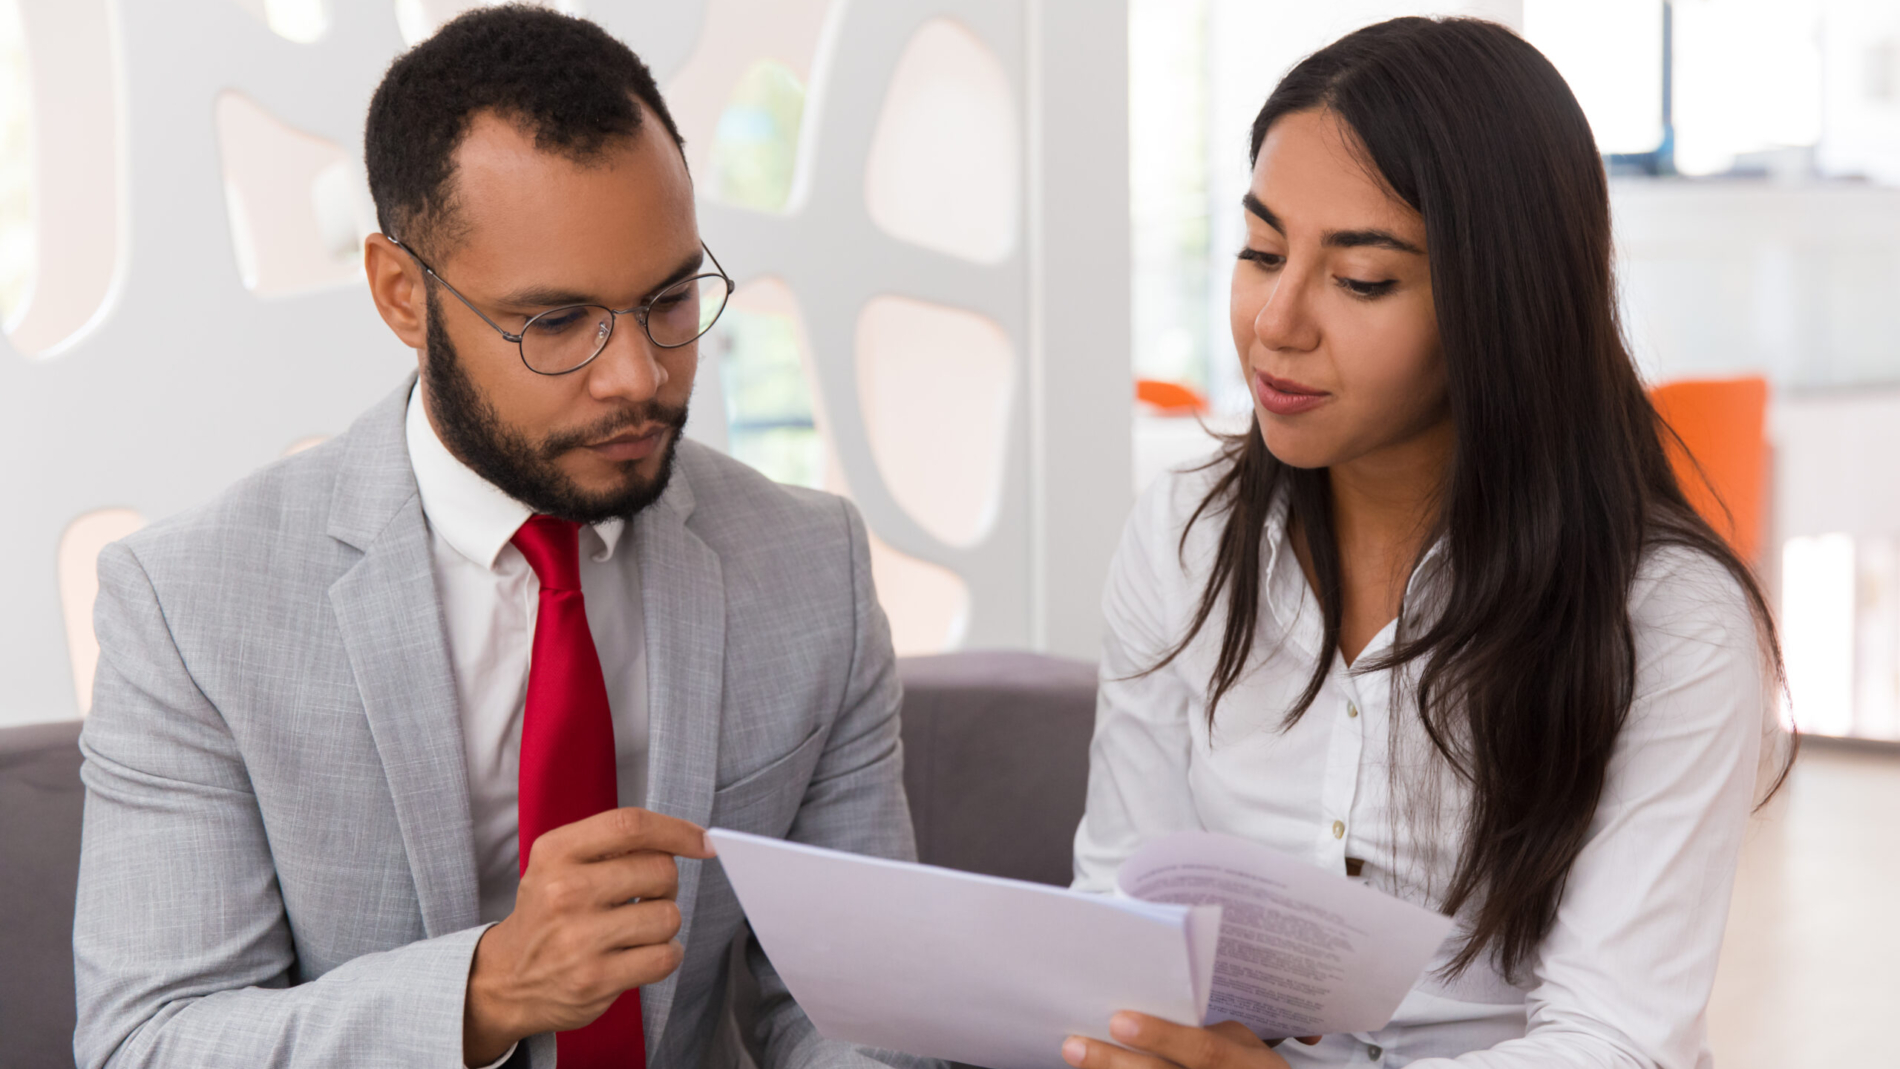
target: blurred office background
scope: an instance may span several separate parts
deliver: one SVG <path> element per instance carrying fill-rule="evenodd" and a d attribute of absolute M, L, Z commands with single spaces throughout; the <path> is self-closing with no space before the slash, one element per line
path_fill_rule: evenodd
<path fill-rule="evenodd" d="M 1787 789 L 1756 820 L 1742 862 L 1709 1023 L 1718 1066 L 1738 1069 L 1890 1061 L 1878 1024 L 1900 1000 L 1900 922 L 1892 890 L 1900 874 L 1900 638 L 1900 0 L 1534 0 L 1428 4 L 1351 0 L 1321 4 L 1251 0 L 1129 0 L 1133 370 L 1154 402 L 1136 405 L 1135 482 L 1206 450 L 1204 424 L 1231 431 L 1246 425 L 1250 402 L 1227 331 L 1227 274 L 1245 233 L 1237 203 L 1249 178 L 1245 158 L 1250 120 L 1281 73 L 1299 57 L 1359 25 L 1404 13 L 1463 13 L 1512 22 L 1558 66 L 1584 105 L 1609 169 L 1626 332 L 1660 403 L 1694 445 L 1734 516 L 1728 531 L 1755 562 L 1776 601 L 1789 678 L 1789 715 L 1812 738 Z"/>
<path fill-rule="evenodd" d="M 833 3 L 828 0 L 594 0 L 574 5 L 629 42 L 654 67 L 689 146 L 703 234 L 742 286 L 717 331 L 704 344 L 689 433 L 784 481 L 846 492 L 863 508 L 873 534 L 877 575 L 902 653 L 1017 646 L 1091 657 L 1099 638 L 1098 587 L 1130 500 L 1126 30 L 1124 10 L 1080 0 Z M 245 471 L 337 432 L 414 366 L 377 319 L 360 285 L 361 237 L 374 226 L 357 147 L 367 98 L 391 57 L 469 4 L 455 0 L 5 0 L 1 5 L 0 293 L 9 352 L 0 352 L 0 432 L 21 462 L 5 471 L 7 497 L 28 506 L 0 532 L 0 548 L 33 565 L 1 580 L 0 664 L 9 678 L 0 724 L 72 717 L 86 710 L 96 652 L 90 633 L 93 560 L 102 544 L 212 494 Z"/>
<path fill-rule="evenodd" d="M 1626 329 L 1649 381 L 1765 379 L 1768 470 L 1751 513 L 1741 537 L 1779 598 L 1795 717 L 1806 732 L 1900 741 L 1900 283 L 1900 4 L 1890 0 L 1534 0 L 1431 5 L 1379 2 L 1303 4 L 1232 0 L 1131 0 L 1131 176 L 1135 288 L 1132 351 L 1138 377 L 1193 386 L 1217 421 L 1244 421 L 1249 401 L 1226 329 L 1227 271 L 1245 231 L 1236 205 L 1248 179 L 1245 157 L 1249 120 L 1289 63 L 1358 24 L 1423 8 L 1513 20 L 1567 77 L 1589 116 L 1610 172 Z M 1184 424 L 1151 405 L 1137 420 L 1137 480 L 1202 447 Z"/>
<path fill-rule="evenodd" d="M 1723 1064 L 1795 1066 L 1881 1058 L 1872 1025 L 1895 998 L 1900 925 L 1885 902 L 1900 873 L 1891 821 L 1899 801 L 1900 696 L 1900 0 L 1326 0 L 570 0 L 553 6 L 599 19 L 652 63 L 687 138 L 706 237 L 742 286 L 703 354 L 690 433 L 781 480 L 850 494 L 868 516 L 879 585 L 902 654 L 1010 646 L 1091 657 L 1099 639 L 1098 587 L 1132 496 L 1165 468 L 1207 454 L 1211 432 L 1244 427 L 1249 403 L 1225 329 L 1228 268 L 1241 240 L 1249 121 L 1280 74 L 1299 57 L 1360 24 L 1410 13 L 1479 15 L 1512 24 L 1551 57 L 1580 96 L 1611 172 L 1626 326 L 1646 374 L 1722 489 L 1731 534 L 1756 562 L 1777 600 L 1789 667 L 1789 717 L 1810 735 L 1864 741 L 1814 748 L 1750 846 L 1713 1020 Z M 91 695 L 93 562 L 101 545 L 214 493 L 250 469 L 337 433 L 414 365 L 377 321 L 360 281 L 360 240 L 373 226 L 357 148 L 367 96 L 390 57 L 469 4 L 464 0 L 0 0 L 0 432 L 8 571 L 0 577 L 0 726 L 83 716 Z"/>

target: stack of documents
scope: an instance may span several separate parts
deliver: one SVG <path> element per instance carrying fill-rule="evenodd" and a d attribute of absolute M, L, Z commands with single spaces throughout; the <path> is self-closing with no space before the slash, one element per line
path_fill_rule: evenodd
<path fill-rule="evenodd" d="M 1117 896 L 1102 895 L 861 856 L 715 828 L 711 841 L 761 945 L 817 1029 L 828 1038 L 999 1069 L 1065 1069 L 1060 1043 L 1071 1034 L 1107 1039 L 1108 1018 L 1129 1009 L 1183 1023 L 1242 1022 L 1264 1037 L 1360 1032 L 1382 1028 L 1450 932 L 1451 920 L 1245 840 L 1203 832 L 1179 833 L 1150 843 L 1122 866 Z"/>

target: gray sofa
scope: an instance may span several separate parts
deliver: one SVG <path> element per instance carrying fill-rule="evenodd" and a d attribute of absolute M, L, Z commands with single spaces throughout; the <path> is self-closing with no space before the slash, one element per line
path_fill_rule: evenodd
<path fill-rule="evenodd" d="M 922 861 L 948 867 L 1057 884 L 1069 881 L 1071 838 L 1082 811 L 1094 710 L 1095 674 L 1091 664 L 1015 652 L 974 652 L 902 660 L 906 778 Z M 72 1065 L 73 985 L 70 939 L 83 799 L 75 722 L 0 729 L 0 1069 L 45 1069 Z"/>
<path fill-rule="evenodd" d="M 1072 878 L 1072 842 L 1083 808 L 1095 708 L 1096 674 L 1094 664 L 1016 652 L 972 652 L 900 661 L 904 685 L 903 726 L 906 783 L 921 861 L 945 867 L 1066 886 Z"/>
<path fill-rule="evenodd" d="M 26 1069 L 72 1065 L 71 1038 L 74 1020 L 71 933 L 83 796 L 80 780 L 77 722 L 35 725 L 0 730 L 0 1067 Z"/>

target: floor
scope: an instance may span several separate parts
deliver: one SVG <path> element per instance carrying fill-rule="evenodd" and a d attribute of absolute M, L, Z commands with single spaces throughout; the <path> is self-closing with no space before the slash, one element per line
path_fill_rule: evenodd
<path fill-rule="evenodd" d="M 1900 1009 L 1900 752 L 1867 752 L 1813 744 L 1805 748 L 1786 788 L 1757 818 L 1742 856 L 1721 963 L 1710 1007 L 1710 1033 L 1718 1069 L 1800 1069 L 1856 1065 L 1900 1066 L 1892 1030 Z"/>

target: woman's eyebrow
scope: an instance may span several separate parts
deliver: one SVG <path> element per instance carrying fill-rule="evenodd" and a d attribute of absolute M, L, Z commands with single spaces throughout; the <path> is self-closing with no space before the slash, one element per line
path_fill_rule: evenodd
<path fill-rule="evenodd" d="M 1322 245 L 1337 248 L 1376 247 L 1420 255 L 1424 255 L 1424 250 L 1388 231 L 1376 229 L 1328 231 L 1322 237 Z"/>
<path fill-rule="evenodd" d="M 1284 235 L 1286 230 L 1278 217 L 1250 190 L 1243 195 L 1242 203 L 1244 208 L 1276 231 Z"/>
<path fill-rule="evenodd" d="M 1321 245 L 1336 248 L 1377 247 L 1419 255 L 1425 254 L 1423 249 L 1389 231 L 1379 229 L 1329 230 L 1322 235 Z M 1242 198 L 1243 208 L 1284 236 L 1285 228 L 1279 217 L 1251 192 L 1247 192 Z"/>

